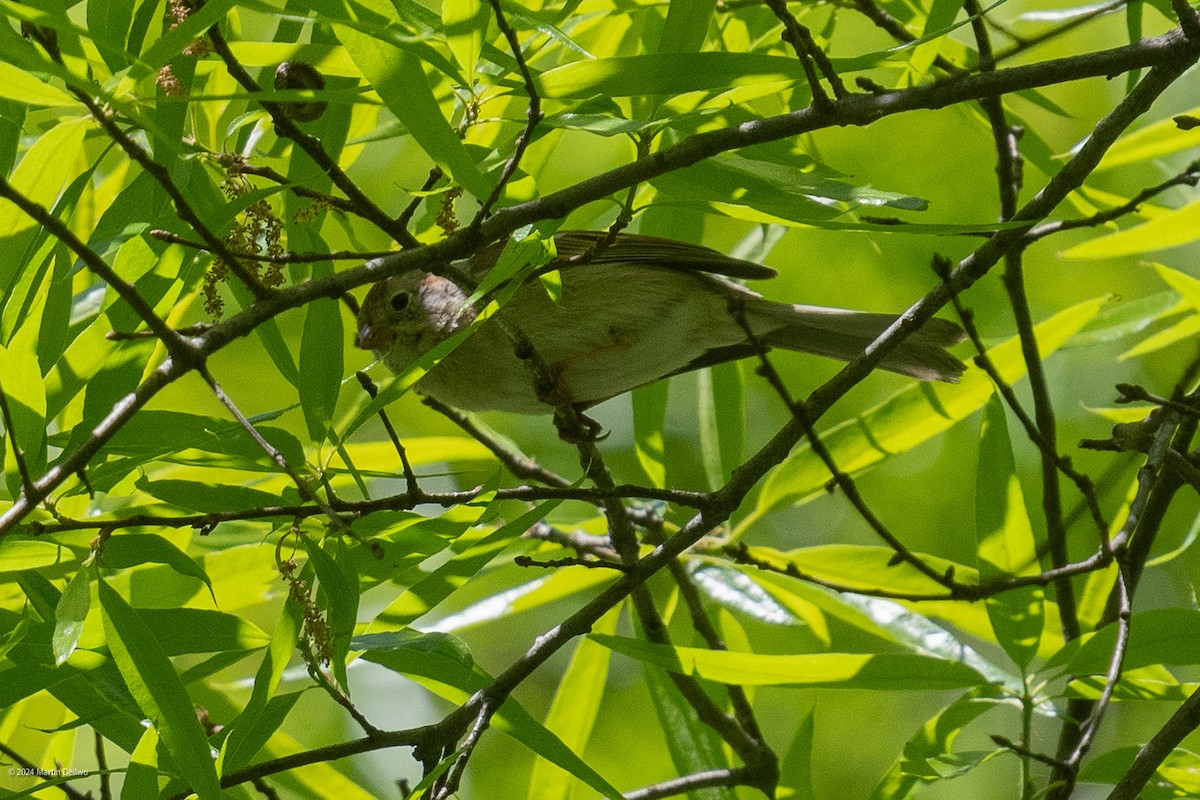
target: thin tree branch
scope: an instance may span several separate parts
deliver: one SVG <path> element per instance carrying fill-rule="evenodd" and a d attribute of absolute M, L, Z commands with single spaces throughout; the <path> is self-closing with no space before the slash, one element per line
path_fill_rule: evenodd
<path fill-rule="evenodd" d="M 304 132 L 285 114 L 281 103 L 261 99 L 261 106 L 270 114 L 276 130 L 281 136 L 292 141 L 312 159 L 314 163 L 326 173 L 337 188 L 342 191 L 354 206 L 357 214 L 370 221 L 404 247 L 414 247 L 419 244 L 407 229 L 398 225 L 363 192 L 329 156 L 317 138 Z M 260 93 L 262 89 L 239 62 L 229 47 L 218 27 L 215 25 L 207 31 L 214 50 L 224 63 L 230 75 L 251 95 Z"/>
<path fill-rule="evenodd" d="M 525 127 L 516 139 L 513 150 L 488 198 L 484 201 L 471 224 L 475 229 L 488 217 L 518 167 L 523 156 L 532 139 L 534 131 L 543 118 L 540 96 L 527 64 L 516 32 L 509 24 L 498 0 L 488 0 L 493 10 L 497 25 L 507 41 L 512 52 L 522 79 L 529 101 L 527 109 Z"/>

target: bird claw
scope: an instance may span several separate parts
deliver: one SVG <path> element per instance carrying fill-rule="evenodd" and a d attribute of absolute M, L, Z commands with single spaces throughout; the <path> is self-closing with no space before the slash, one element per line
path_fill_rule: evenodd
<path fill-rule="evenodd" d="M 601 424 L 587 416 L 578 408 L 574 406 L 567 406 L 555 410 L 554 417 L 554 423 L 560 439 L 566 443 L 573 444 L 593 443 L 606 439 L 610 432 L 604 430 Z"/>

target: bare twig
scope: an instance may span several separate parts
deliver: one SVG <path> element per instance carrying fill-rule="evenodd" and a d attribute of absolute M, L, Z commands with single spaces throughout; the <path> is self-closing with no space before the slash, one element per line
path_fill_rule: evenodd
<path fill-rule="evenodd" d="M 429 396 L 424 396 L 421 402 L 444 416 L 493 453 L 514 476 L 523 480 L 534 480 L 549 486 L 566 487 L 572 485 L 569 480 L 543 467 L 527 455 L 511 449 L 491 436 L 477 425 L 468 414 L 445 404 Z"/>
<path fill-rule="evenodd" d="M 235 251 L 234 255 L 244 260 L 277 264 L 308 263 L 326 261 L 349 260 L 363 261 L 369 259 L 386 257 L 394 251 L 373 251 L 371 252 L 336 251 L 329 253 L 314 252 L 310 253 L 285 252 L 276 254 Z M 149 231 L 149 235 L 162 241 L 196 249 L 207 250 L 207 246 L 203 243 L 192 240 L 169 231 L 156 229 Z"/>
<path fill-rule="evenodd" d="M 1156 185 L 1142 190 L 1127 202 L 1123 204 L 1080 219 L 1055 221 L 1040 225 L 1030 230 L 1026 236 L 1027 242 L 1033 242 L 1050 235 L 1065 231 L 1102 225 L 1138 211 L 1142 204 L 1169 189 L 1179 186 L 1196 187 L 1200 180 L 1200 161 L 1194 161 L 1178 174 Z"/>
<path fill-rule="evenodd" d="M 354 206 L 357 214 L 370 221 L 404 247 L 414 247 L 419 244 L 406 228 L 399 226 L 368 197 L 329 156 L 317 138 L 301 130 L 284 112 L 281 103 L 264 100 L 260 103 L 271 117 L 277 132 L 297 145 L 328 175 L 335 186 L 344 193 Z M 262 90 L 233 54 L 218 27 L 214 25 L 208 33 L 213 49 L 223 61 L 230 75 L 249 93 L 258 95 Z"/>
<path fill-rule="evenodd" d="M 65 244 L 98 277 L 113 288 L 146 324 L 167 349 L 173 358 L 186 365 L 191 363 L 195 355 L 194 349 L 176 332 L 171 329 L 138 292 L 136 288 L 118 275 L 101 257 L 74 234 L 69 227 L 43 207 L 23 195 L 5 179 L 0 178 L 0 196 L 12 202 L 40 225 Z"/>
<path fill-rule="evenodd" d="M 960 296 L 952 291 L 952 301 L 968 337 L 978 353 L 974 361 L 990 378 L 1002 398 L 1021 424 L 1028 439 L 1036 445 L 1045 457 L 1052 459 L 1058 469 L 1073 482 L 1080 493 L 1096 527 L 1102 546 L 1107 548 L 1109 525 L 1100 507 L 1094 483 L 1087 475 L 1077 470 L 1069 457 L 1055 451 L 1042 435 L 1036 424 L 1020 402 L 1013 387 L 1006 382 L 991 359 L 975 324 L 973 312 L 962 304 Z M 949 276 L 949 263 L 936 255 L 933 260 L 934 271 L 945 281 Z"/>
<path fill-rule="evenodd" d="M 515 141 L 513 150 L 488 198 L 484 201 L 471 224 L 471 228 L 477 228 L 489 215 L 518 167 L 523 156 L 533 137 L 534 131 L 543 118 L 540 96 L 527 64 L 516 32 L 508 22 L 500 4 L 500 0 L 487 0 L 492 8 L 498 27 L 506 39 L 512 52 L 522 79 L 529 101 L 526 114 L 526 125 Z"/>
<path fill-rule="evenodd" d="M 15 428 L 7 393 L 3 390 L 2 377 L 0 377 L 0 419 L 3 423 L 5 434 L 9 441 L 17 468 L 23 492 L 26 496 L 30 496 L 36 492 L 24 453 L 19 444 L 19 437 Z"/>
<path fill-rule="evenodd" d="M 400 439 L 385 410 L 380 409 L 379 416 L 385 429 L 396 450 L 401 463 L 408 495 L 417 503 L 423 496 L 416 475 L 408 459 L 406 451 Z M 378 390 L 374 383 L 364 371 L 357 371 L 356 377 L 360 384 L 370 397 L 374 400 L 378 395 Z"/>
<path fill-rule="evenodd" d="M 783 25 L 784 29 L 782 36 L 783 40 L 791 45 L 804 70 L 807 81 L 811 91 L 814 107 L 824 107 L 829 105 L 830 99 L 820 82 L 816 64 L 816 54 L 820 51 L 807 28 L 801 24 L 787 8 L 786 0 L 765 0 L 768 6 Z M 846 94 L 846 89 L 830 65 L 825 73 L 838 99 Z M 828 60 L 824 59 L 823 67 L 828 65 Z"/>

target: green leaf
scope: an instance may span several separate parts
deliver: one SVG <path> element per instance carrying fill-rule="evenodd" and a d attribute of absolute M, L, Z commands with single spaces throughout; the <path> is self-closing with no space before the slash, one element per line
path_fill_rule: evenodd
<path fill-rule="evenodd" d="M 352 650 L 365 653 L 380 652 L 398 653 L 405 652 L 416 654 L 423 658 L 427 655 L 435 656 L 445 659 L 454 669 L 469 670 L 474 666 L 474 658 L 469 648 L 461 638 L 440 631 L 424 632 L 409 628 L 399 630 L 379 633 L 362 634 L 352 638 L 351 645 Z"/>
<path fill-rule="evenodd" d="M 169 657 L 194 654 L 248 651 L 264 647 L 270 642 L 269 637 L 254 623 L 235 615 L 214 610 L 184 607 L 160 609 L 138 608 L 136 612 L 148 629 L 152 630 L 163 652 Z"/>
<path fill-rule="evenodd" d="M 1194 797 L 1200 794 L 1200 780 L 1196 780 L 1200 772 L 1200 756 L 1184 748 L 1175 748 L 1159 765 L 1148 784 L 1138 795 L 1143 800 L 1163 800 L 1163 798 Z M 1137 744 L 1115 748 L 1088 760 L 1078 776 L 1081 781 L 1100 784 L 1114 784 L 1120 781 L 1129 771 L 1141 748 Z"/>
<path fill-rule="evenodd" d="M 87 29 L 98 45 L 106 45 L 99 50 L 109 69 L 114 73 L 119 71 L 129 64 L 129 59 L 126 53 L 126 38 L 133 19 L 133 4 L 127 0 L 89 0 L 87 7 Z"/>
<path fill-rule="evenodd" d="M 611 651 L 584 637 L 580 637 L 566 670 L 562 676 L 544 723 L 546 728 L 576 753 L 583 753 L 590 738 L 601 704 L 607 679 Z M 572 780 L 569 773 L 554 768 L 551 762 L 539 756 L 532 767 L 527 800 L 570 800 Z M 592 626 L 593 633 L 615 634 L 621 606 L 616 605 Z"/>
<path fill-rule="evenodd" d="M 159 767 L 157 754 L 160 738 L 158 730 L 153 727 L 147 727 L 135 749 L 131 755 L 122 786 L 121 800 L 141 800 L 159 795 L 158 777 Z"/>
<path fill-rule="evenodd" d="M 700 450 L 709 486 L 714 489 L 722 486 L 744 459 L 746 426 L 745 387 L 742 369 L 738 361 L 714 366 L 697 372 L 698 410 Z"/>
<path fill-rule="evenodd" d="M 541 503 L 520 516 L 493 531 L 473 529 L 460 536 L 451 547 L 456 555 L 419 580 L 378 615 L 373 625 L 383 625 L 390 628 L 405 627 L 431 610 L 464 586 L 469 579 L 498 557 L 534 523 L 546 517 L 562 501 L 554 500 Z"/>
<path fill-rule="evenodd" d="M 192 702 L 167 656 L 148 624 L 102 579 L 99 583 L 99 596 L 109 649 L 129 689 L 144 714 L 158 730 L 180 773 L 201 800 L 220 800 L 222 795 L 210 747 L 198 720 Z"/>
<path fill-rule="evenodd" d="M 1135 299 L 1117 301 L 1102 311 L 1071 340 L 1063 346 L 1064 350 L 1086 347 L 1116 341 L 1144 330 L 1156 321 L 1179 313 L 1188 308 L 1174 291 L 1165 291 Z"/>
<path fill-rule="evenodd" d="M 274 696 L 291 657 L 302 629 L 303 609 L 289 594 L 273 633 L 270 644 L 256 673 L 252 693 L 242 712 L 231 724 L 229 733 L 222 744 L 220 761 L 223 774 L 240 769 L 249 763 L 279 727 L 298 695 L 292 695 L 293 699 L 289 702 Z M 310 580 L 314 570 L 307 566 L 301 570 L 299 579 Z"/>
<path fill-rule="evenodd" d="M 1120 355 L 1117 361 L 1122 361 L 1143 356 L 1170 346 L 1182 341 L 1192 342 L 1200 331 L 1200 315 L 1189 315 L 1180 321 L 1149 336 Z"/>
<path fill-rule="evenodd" d="M 311 439 L 318 444 L 325 441 L 335 412 L 344 371 L 343 362 L 344 336 L 343 323 L 338 301 L 331 299 L 319 299 L 307 305 L 299 354 L 299 378 L 297 387 L 304 416 Z"/>
<path fill-rule="evenodd" d="M 464 75 L 471 76 L 475 73 L 479 56 L 489 28 L 491 19 L 490 8 L 478 0 L 445 0 L 442 4 L 442 24 L 450 47 Z"/>
<path fill-rule="evenodd" d="M 663 430 L 666 416 L 669 382 L 660 381 L 634 390 L 632 397 L 634 441 L 638 461 L 653 487 L 662 487 L 666 485 L 666 466 Z"/>
<path fill-rule="evenodd" d="M 365 652 L 364 658 L 410 678 L 437 695 L 457 705 L 466 702 L 470 695 L 492 683 L 492 679 L 479 669 L 469 670 L 434 652 L 404 646 L 402 639 L 398 649 L 376 647 Z M 583 781 L 587 786 L 612 800 L 622 800 L 623 795 L 552 733 L 534 719 L 511 697 L 500 708 L 492 719 L 492 728 L 505 732 L 542 757 Z"/>
<path fill-rule="evenodd" d="M 700 51 L 708 34 L 709 26 L 717 4 L 711 0 L 670 0 L 666 17 L 657 49 L 659 53 L 694 53 Z"/>
<path fill-rule="evenodd" d="M 102 549 L 101 562 L 105 566 L 116 569 L 125 569 L 147 563 L 158 563 L 165 564 L 181 575 L 196 578 L 204 582 L 212 593 L 212 582 L 203 568 L 167 539 L 157 535 L 124 533 L 113 536 L 106 541 Z"/>
<path fill-rule="evenodd" d="M 1099 171 L 1155 159 L 1173 153 L 1191 149 L 1200 145 L 1200 128 L 1185 129 L 1177 124 L 1173 118 L 1166 118 L 1122 135 L 1106 152 L 1097 169 Z M 1200 116 L 1200 107 L 1182 112 L 1182 116 Z"/>
<path fill-rule="evenodd" d="M 345 26 L 337 25 L 335 29 L 358 66 L 387 105 L 417 142 L 434 161 L 477 198 L 487 198 L 491 191 L 491 181 L 482 174 L 459 138 L 446 120 L 432 91 L 421 61 L 406 51 Z"/>
<path fill-rule="evenodd" d="M 24 154 L 9 179 L 14 188 L 31 200 L 46 208 L 53 208 L 63 188 L 84 171 L 85 163 L 79 156 L 83 151 L 84 137 L 93 125 L 89 117 L 64 120 L 40 136 Z M 0 239 L 35 227 L 34 221 L 16 206 L 3 200 L 0 204 Z M 4 278 L 7 265 L 0 265 L 0 278 Z"/>
<path fill-rule="evenodd" d="M 805 80 L 796 58 L 749 53 L 714 52 L 666 53 L 625 56 L 579 61 L 549 70 L 535 78 L 542 98 L 565 99 L 585 99 L 599 94 L 616 97 L 651 95 L 672 95 L 705 90 L 722 91 L 734 86 L 772 82 L 791 83 Z"/>
<path fill-rule="evenodd" d="M 722 562 L 692 559 L 687 562 L 688 572 L 698 588 L 715 601 L 730 609 L 735 610 L 765 624 L 780 625 L 801 625 L 801 617 L 795 616 L 749 575 Z"/>
<path fill-rule="evenodd" d="M 347 568 L 340 553 L 346 545 L 339 539 L 331 537 L 327 540 L 339 553 L 336 559 L 324 550 L 322 545 L 308 538 L 304 540 L 305 547 L 318 579 L 320 592 L 330 628 L 331 640 L 330 666 L 343 691 L 347 691 L 346 665 L 348 652 L 358 614 L 359 596 L 357 575 Z"/>
<path fill-rule="evenodd" d="M 33 106 L 74 106 L 79 102 L 77 98 L 51 84 L 39 79 L 25 71 L 4 61 L 0 61 L 0 98 L 5 98 Z"/>
<path fill-rule="evenodd" d="M 281 501 L 278 493 L 267 492 L 247 486 L 206 483 L 198 481 L 176 480 L 150 480 L 142 476 L 134 483 L 138 489 L 160 500 L 180 508 L 205 513 L 245 510 L 276 506 Z"/>
<path fill-rule="evenodd" d="M 979 673 L 961 663 L 920 655 L 885 653 L 881 654 L 831 653 L 804 655 L 770 655 L 659 645 L 635 639 L 598 634 L 590 636 L 596 641 L 634 659 L 674 672 L 727 684 L 835 688 L 886 691 L 942 690 L 977 686 L 986 682 Z"/>
<path fill-rule="evenodd" d="M 1016 468 L 1001 398 L 994 395 L 985 407 L 977 466 L 975 514 L 976 520 L 977 558 L 982 581 L 1037 574 L 1040 569 L 1033 532 Z M 986 606 L 997 640 L 1017 665 L 1024 670 L 1038 650 L 1043 628 L 1043 588 L 1037 585 L 1010 590 L 986 600 Z"/>
<path fill-rule="evenodd" d="M 1060 253 L 1061 257 L 1073 259 L 1102 259 L 1136 255 L 1185 245 L 1200 239 L 1200 199 L 1135 226 L 1100 237 L 1087 240 Z"/>
<path fill-rule="evenodd" d="M 792 790 L 795 800 L 815 800 L 816 796 L 813 786 L 813 754 L 815 742 L 815 725 L 813 712 L 809 711 L 801 716 L 791 744 L 780 765 L 780 786 Z"/>
<path fill-rule="evenodd" d="M 1179 666 L 1200 664 L 1200 611 L 1183 608 L 1163 608 L 1136 613 L 1131 617 L 1129 640 L 1122 667 L 1129 670 L 1156 664 Z M 1072 641 L 1047 661 L 1041 671 L 1051 674 L 1066 673 L 1077 675 L 1102 674 L 1108 669 L 1117 635 L 1117 625 L 1112 623 L 1100 630 Z"/>
<path fill-rule="evenodd" d="M 721 769 L 729 767 L 729 760 L 720 739 L 712 729 L 701 722 L 694 708 L 690 706 L 667 675 L 649 664 L 643 664 L 643 679 L 655 708 L 660 730 L 671 732 L 667 737 L 667 749 L 677 772 L 682 775 L 693 774 L 708 769 Z M 732 800 L 736 797 L 725 787 L 712 787 L 688 793 L 695 800 Z"/>
<path fill-rule="evenodd" d="M 821 438 L 842 471 L 853 475 L 885 459 L 905 452 L 949 428 L 981 408 L 995 389 L 981 368 L 970 366 L 957 384 L 914 383 L 858 417 L 820 432 Z M 825 484 L 831 476 L 823 461 L 813 454 L 808 444 L 802 444 L 766 478 L 756 507 L 738 528 L 743 530 L 770 510 L 791 504 L 803 503 L 823 492 Z M 1098 299 L 1080 303 L 1039 324 L 1035 329 L 1041 355 L 1045 358 L 1065 343 L 1097 314 L 1106 300 Z M 989 356 L 1003 379 L 1011 385 L 1026 374 L 1019 338 L 1014 337 L 989 351 Z"/>
<path fill-rule="evenodd" d="M 52 642 L 52 647 L 56 665 L 60 665 L 66 661 L 74 651 L 83 632 L 84 624 L 90 605 L 90 570 L 82 569 L 73 576 L 64 589 L 55 610 L 54 630 Z"/>
<path fill-rule="evenodd" d="M 35 570 L 54 565 L 61 562 L 64 558 L 69 556 L 69 552 L 59 545 L 41 538 L 31 538 L 10 534 L 0 539 L 0 574 L 21 572 L 27 570 Z"/>
<path fill-rule="evenodd" d="M 922 726 L 906 744 L 902 756 L 895 761 L 870 796 L 869 800 L 910 800 L 926 785 L 961 773 L 963 767 L 969 769 L 1004 751 L 992 751 L 956 756 L 952 750 L 954 741 L 967 725 L 982 714 L 1007 700 L 993 687 L 982 687 L 972 690 L 937 714 Z"/>

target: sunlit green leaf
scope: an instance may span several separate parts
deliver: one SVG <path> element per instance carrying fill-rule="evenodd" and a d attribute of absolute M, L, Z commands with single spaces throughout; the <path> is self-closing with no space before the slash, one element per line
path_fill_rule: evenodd
<path fill-rule="evenodd" d="M 593 635 L 592 639 L 623 654 L 670 671 L 728 684 L 852 688 L 863 690 L 941 690 L 976 686 L 985 682 L 978 672 L 960 663 L 924 656 L 904 654 L 875 654 L 831 653 L 796 655 L 771 655 L 658 645 L 634 639 L 605 635 Z"/>
<path fill-rule="evenodd" d="M 1039 573 L 1039 565 L 1033 531 L 1021 486 L 1018 479 L 1002 401 L 994 396 L 985 407 L 976 479 L 976 515 L 977 557 L 981 580 L 988 581 Z M 1037 651 L 1043 628 L 1042 605 L 1044 590 L 1037 585 L 1007 591 L 985 601 L 998 641 L 1017 665 L 1024 670 Z"/>
<path fill-rule="evenodd" d="M 841 471 L 852 474 L 908 450 L 942 432 L 979 409 L 992 394 L 993 385 L 981 368 L 969 367 L 957 385 L 916 383 L 858 417 L 819 433 Z M 766 478 L 757 506 L 741 527 L 746 527 L 767 511 L 789 504 L 803 502 L 817 495 L 831 476 L 822 460 L 804 443 Z M 1043 358 L 1066 342 L 1100 311 L 1105 299 L 1097 299 L 1078 304 L 1039 324 L 1035 329 Z M 1012 384 L 1026 373 L 1018 338 L 1014 337 L 991 349 L 989 357 L 1004 380 Z"/>
<path fill-rule="evenodd" d="M 52 642 L 56 664 L 62 664 L 73 653 L 81 635 L 90 605 L 90 571 L 82 569 L 73 576 L 64 589 L 56 608 L 54 634 Z"/>
<path fill-rule="evenodd" d="M 544 723 L 547 729 L 558 736 L 566 746 L 578 753 L 584 752 L 600 709 L 608 676 L 610 651 L 586 638 L 580 638 L 567 668 L 563 674 Z M 539 757 L 534 764 L 530 777 L 528 800 L 569 800 L 571 784 L 570 774 L 554 767 L 548 760 Z M 593 632 L 615 634 L 620 608 L 618 604 L 591 627 Z"/>
<path fill-rule="evenodd" d="M 156 727 L 179 769 L 201 800 L 218 800 L 222 796 L 211 751 L 190 699 L 174 668 L 149 627 L 106 581 L 99 581 L 99 595 L 109 647 L 125 681 L 142 711 Z"/>

